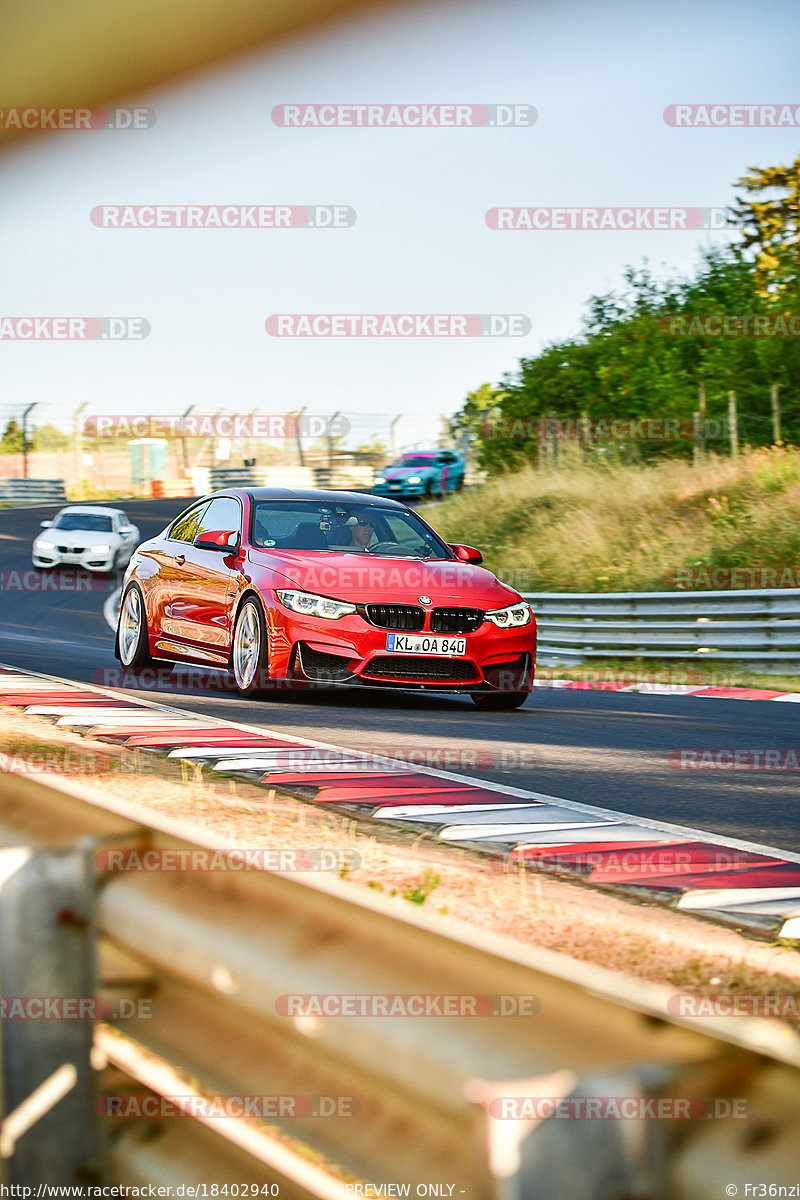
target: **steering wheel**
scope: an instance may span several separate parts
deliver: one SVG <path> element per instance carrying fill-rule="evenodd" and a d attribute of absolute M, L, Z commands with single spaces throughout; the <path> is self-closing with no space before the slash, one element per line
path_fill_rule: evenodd
<path fill-rule="evenodd" d="M 410 551 L 409 547 L 394 541 L 381 541 L 370 547 L 369 550 L 372 553 L 382 553 L 400 551 L 403 555 L 407 555 Z"/>

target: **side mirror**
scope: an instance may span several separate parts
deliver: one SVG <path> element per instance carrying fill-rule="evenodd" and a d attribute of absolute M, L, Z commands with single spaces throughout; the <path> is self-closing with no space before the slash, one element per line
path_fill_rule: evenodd
<path fill-rule="evenodd" d="M 197 548 L 220 552 L 226 554 L 234 553 L 238 545 L 238 531 L 221 531 L 204 531 L 197 535 L 192 544 Z"/>
<path fill-rule="evenodd" d="M 52 521 L 48 520 L 46 520 L 41 522 L 41 527 L 44 528 L 48 528 L 52 526 Z"/>
<path fill-rule="evenodd" d="M 451 549 L 460 561 L 474 565 L 480 565 L 483 561 L 483 556 L 477 549 L 463 544 L 449 544 Z"/>

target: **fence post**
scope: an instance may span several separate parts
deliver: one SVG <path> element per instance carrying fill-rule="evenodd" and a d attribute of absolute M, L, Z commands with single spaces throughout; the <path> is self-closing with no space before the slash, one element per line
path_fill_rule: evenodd
<path fill-rule="evenodd" d="M 78 406 L 73 415 L 73 466 L 74 476 L 71 484 L 70 491 L 79 499 L 83 476 L 83 436 L 81 416 L 88 406 L 88 402 L 83 402 Z M 98 448 L 98 459 L 102 460 L 102 451 Z"/>
<path fill-rule="evenodd" d="M 551 412 L 548 419 L 552 424 L 553 440 L 550 455 L 551 462 L 554 468 L 558 466 L 559 450 L 559 441 L 560 431 L 558 421 L 558 414 L 555 412 Z"/>
<path fill-rule="evenodd" d="M 781 413 L 779 395 L 779 388 L 777 383 L 772 383 L 770 392 L 773 431 L 773 444 L 778 445 L 781 441 Z"/>
<path fill-rule="evenodd" d="M 729 424 L 730 453 L 732 459 L 737 459 L 739 450 L 738 423 L 736 397 L 735 391 L 731 390 L 729 394 L 728 416 Z"/>
<path fill-rule="evenodd" d="M 6 1005 L 0 1060 L 2 1069 L 3 1123 L 0 1147 L 9 1183 L 24 1186 L 44 1184 L 76 1185 L 102 1182 L 101 1135 L 93 1104 L 93 1072 L 90 1064 L 96 991 L 93 863 L 88 847 L 74 847 L 64 851 L 38 851 L 16 846 L 0 850 L 0 993 Z M 21 1107 L 45 1083 L 52 1092 L 28 1117 Z M 46 1016 L 46 1002 L 71 999 L 73 1008 L 50 1006 L 55 1015 Z M 76 1006 L 83 1000 L 93 1006 L 82 1011 Z M 16 1010 L 29 1014 L 13 1018 Z"/>

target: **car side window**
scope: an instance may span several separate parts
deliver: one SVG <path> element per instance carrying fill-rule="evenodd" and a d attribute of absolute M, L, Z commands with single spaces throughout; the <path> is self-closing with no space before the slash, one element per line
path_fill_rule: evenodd
<path fill-rule="evenodd" d="M 242 511 L 239 503 L 234 497 L 220 497 L 211 500 L 201 518 L 200 525 L 195 535 L 202 532 L 221 530 L 234 530 L 241 533 L 242 517 Z"/>
<path fill-rule="evenodd" d="M 195 506 L 179 517 L 170 528 L 168 535 L 170 539 L 185 542 L 192 542 L 198 533 L 202 516 L 208 506 L 208 501 Z"/>

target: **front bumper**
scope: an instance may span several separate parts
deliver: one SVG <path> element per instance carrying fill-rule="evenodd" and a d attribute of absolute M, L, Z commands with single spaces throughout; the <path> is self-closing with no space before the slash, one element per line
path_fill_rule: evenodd
<path fill-rule="evenodd" d="M 41 550 L 35 547 L 32 552 L 32 561 L 34 566 L 42 568 L 52 568 L 60 566 L 66 566 L 77 567 L 91 571 L 108 572 L 112 570 L 117 551 L 113 549 L 106 553 L 93 553 L 89 550 L 81 551 L 60 551 L 57 545 L 53 550 Z"/>
<path fill-rule="evenodd" d="M 334 621 L 303 617 L 273 608 L 269 622 L 269 672 L 276 677 L 303 680 L 322 684 L 341 683 L 420 690 L 467 692 L 528 691 L 532 686 L 535 667 L 536 643 L 536 622 L 515 630 L 500 629 L 486 621 L 475 632 L 449 635 L 466 637 L 466 648 L 464 657 L 447 657 L 392 653 L 387 648 L 387 635 L 393 631 L 373 626 L 357 614 Z"/>
<path fill-rule="evenodd" d="M 372 490 L 375 495 L 395 497 L 425 495 L 428 489 L 429 484 L 427 481 L 419 484 L 410 484 L 405 481 L 400 481 L 396 484 L 377 484 L 373 486 Z M 431 490 L 435 490 L 432 483 L 430 483 Z"/>

